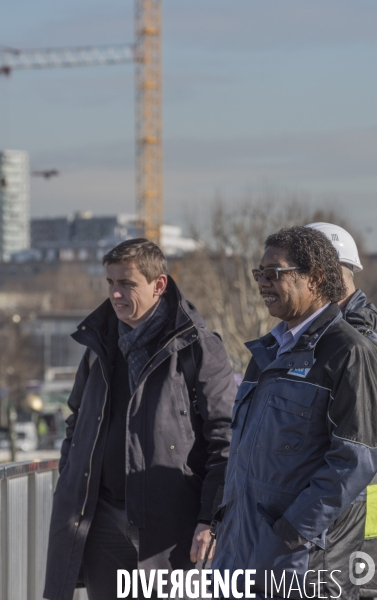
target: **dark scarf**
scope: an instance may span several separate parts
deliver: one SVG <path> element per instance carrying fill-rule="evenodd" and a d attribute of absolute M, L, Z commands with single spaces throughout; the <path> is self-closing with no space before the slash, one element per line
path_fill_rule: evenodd
<path fill-rule="evenodd" d="M 147 320 L 134 329 L 120 320 L 118 326 L 119 336 L 118 345 L 128 365 L 129 381 L 131 396 L 136 388 L 138 377 L 151 356 L 149 349 L 150 344 L 164 328 L 169 318 L 169 306 L 167 300 L 162 296 L 153 312 Z"/>

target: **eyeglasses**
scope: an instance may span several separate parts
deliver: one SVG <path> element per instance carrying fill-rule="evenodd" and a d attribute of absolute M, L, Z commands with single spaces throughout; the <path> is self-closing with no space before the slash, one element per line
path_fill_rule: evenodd
<path fill-rule="evenodd" d="M 277 267 L 269 267 L 264 269 L 252 269 L 252 273 L 254 278 L 257 283 L 263 277 L 268 281 L 274 281 L 279 279 L 279 272 L 285 272 L 299 270 L 303 269 L 299 267 L 289 267 L 285 268 Z"/>

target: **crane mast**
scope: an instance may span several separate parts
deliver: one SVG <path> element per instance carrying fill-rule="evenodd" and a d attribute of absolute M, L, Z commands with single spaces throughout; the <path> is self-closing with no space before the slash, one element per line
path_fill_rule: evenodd
<path fill-rule="evenodd" d="M 136 68 L 135 72 L 136 116 L 136 201 L 139 228 L 143 236 L 158 244 L 160 240 L 160 231 L 163 220 L 163 160 L 162 137 L 162 78 L 161 35 L 162 17 L 161 0 L 135 0 L 135 54 Z"/>

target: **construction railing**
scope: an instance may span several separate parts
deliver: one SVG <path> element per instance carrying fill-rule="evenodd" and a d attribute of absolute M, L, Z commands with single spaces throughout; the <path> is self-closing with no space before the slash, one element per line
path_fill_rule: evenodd
<path fill-rule="evenodd" d="M 47 460 L 9 463 L 0 465 L 0 596 L 2 600 L 42 600 L 44 583 L 49 524 L 52 505 L 53 493 L 58 475 L 58 460 Z M 84 600 L 86 596 L 85 590 L 75 593 L 75 600 Z"/>

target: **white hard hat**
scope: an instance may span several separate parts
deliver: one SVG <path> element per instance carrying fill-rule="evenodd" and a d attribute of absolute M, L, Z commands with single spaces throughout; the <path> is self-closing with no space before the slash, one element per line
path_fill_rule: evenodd
<path fill-rule="evenodd" d="M 340 262 L 351 266 L 353 271 L 356 272 L 361 271 L 363 268 L 360 261 L 356 244 L 352 236 L 343 228 L 334 224 L 322 222 L 314 222 L 305 226 L 321 231 L 332 243 L 332 244 L 338 253 Z"/>

